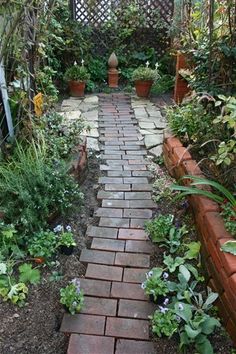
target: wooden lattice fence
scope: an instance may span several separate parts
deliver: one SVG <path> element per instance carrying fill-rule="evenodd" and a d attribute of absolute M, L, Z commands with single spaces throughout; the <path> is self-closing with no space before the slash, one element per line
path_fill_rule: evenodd
<path fill-rule="evenodd" d="M 121 8 L 132 2 L 132 0 L 70 0 L 71 11 L 74 19 L 86 25 L 91 25 L 97 27 L 109 20 L 112 12 L 113 11 L 118 8 Z M 170 24 L 171 19 L 173 12 L 174 0 L 136 0 L 136 3 L 142 13 L 146 17 L 149 28 L 152 28 L 155 23 L 155 19 L 154 18 L 158 13 L 161 19 L 165 20 L 165 23 Z"/>

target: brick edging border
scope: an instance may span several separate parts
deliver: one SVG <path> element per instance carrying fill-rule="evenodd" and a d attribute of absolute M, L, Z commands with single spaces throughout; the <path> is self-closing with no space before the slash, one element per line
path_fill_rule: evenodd
<path fill-rule="evenodd" d="M 207 285 L 220 294 L 217 303 L 220 316 L 235 345 L 236 343 L 236 256 L 221 251 L 220 248 L 227 240 L 235 240 L 232 236 L 225 228 L 218 204 L 205 197 L 193 195 L 188 198 L 193 211 L 197 228 L 202 246 L 201 253 L 203 260 L 203 265 L 207 274 Z M 164 163 L 170 174 L 172 176 L 178 179 L 185 175 L 191 175 L 204 176 L 196 161 L 193 160 L 189 152 L 176 137 L 171 136 L 164 139 L 163 150 Z M 185 180 L 185 184 L 189 185 L 189 180 Z"/>

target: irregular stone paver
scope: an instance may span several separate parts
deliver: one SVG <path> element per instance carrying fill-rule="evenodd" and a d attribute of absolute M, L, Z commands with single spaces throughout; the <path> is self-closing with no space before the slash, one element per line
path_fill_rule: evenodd
<path fill-rule="evenodd" d="M 95 150 L 102 150 L 100 169 L 104 175 L 98 179 L 99 189 L 97 196 L 101 206 L 94 212 L 94 216 L 99 218 L 97 226 L 88 225 L 86 235 L 92 239 L 90 249 L 82 249 L 80 256 L 80 262 L 87 264 L 85 277 L 81 279 L 81 286 L 84 290 L 85 298 L 85 305 L 80 314 L 73 316 L 65 315 L 61 327 L 61 331 L 71 334 L 68 351 L 69 354 L 125 354 L 134 353 L 150 354 L 154 353 L 154 346 L 149 340 L 149 322 L 148 317 L 154 310 L 154 306 L 148 300 L 141 288 L 140 283 L 145 280 L 147 272 L 150 266 L 150 256 L 154 251 L 154 247 L 149 240 L 144 228 L 145 222 L 152 217 L 153 210 L 156 206 L 151 197 L 152 185 L 148 182 L 152 174 L 148 170 L 149 161 L 146 159 L 147 151 L 144 144 L 147 138 L 153 138 L 158 145 L 162 138 L 161 130 L 165 123 L 159 111 L 147 100 L 132 99 L 132 104 L 129 96 L 120 94 L 99 95 L 99 102 L 92 96 L 78 100 L 71 99 L 67 102 L 63 102 L 63 107 L 76 112 L 81 112 L 81 117 L 92 123 L 92 129 L 88 140 Z M 141 128 L 152 133 L 143 137 Z"/>

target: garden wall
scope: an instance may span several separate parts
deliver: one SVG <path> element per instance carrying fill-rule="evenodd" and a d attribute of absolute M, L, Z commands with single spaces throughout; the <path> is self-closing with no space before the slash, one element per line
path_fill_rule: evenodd
<path fill-rule="evenodd" d="M 217 302 L 219 313 L 227 330 L 236 345 L 236 256 L 221 251 L 220 248 L 225 242 L 234 239 L 225 229 L 223 220 L 220 215 L 219 205 L 207 198 L 200 196 L 190 196 L 189 199 L 194 215 L 201 243 L 201 253 L 203 261 L 203 265 L 206 275 L 207 285 L 219 294 L 219 298 Z M 189 152 L 176 137 L 172 137 L 165 138 L 163 148 L 164 159 L 165 165 L 171 175 L 177 179 L 185 175 L 195 175 L 203 177 L 203 173 L 198 166 L 196 161 L 193 160 Z M 189 184 L 190 180 L 186 180 L 184 184 Z"/>

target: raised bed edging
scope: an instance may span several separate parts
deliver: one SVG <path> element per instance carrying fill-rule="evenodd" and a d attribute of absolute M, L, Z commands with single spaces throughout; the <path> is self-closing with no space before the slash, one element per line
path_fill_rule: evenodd
<path fill-rule="evenodd" d="M 220 213 L 219 205 L 207 198 L 200 196 L 190 196 L 189 199 L 194 215 L 202 246 L 200 251 L 204 261 L 205 270 L 207 274 L 207 285 L 220 294 L 217 301 L 217 305 L 219 309 L 219 313 L 227 330 L 233 341 L 236 345 L 236 256 L 221 251 L 220 248 L 227 240 L 235 240 L 230 233 L 225 229 L 224 223 Z M 176 137 L 172 136 L 164 139 L 163 152 L 165 165 L 171 175 L 177 179 L 185 175 L 191 175 L 204 176 L 196 161 L 193 160 L 189 152 Z M 189 184 L 189 180 L 185 180 L 185 184 Z"/>

